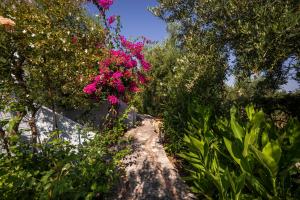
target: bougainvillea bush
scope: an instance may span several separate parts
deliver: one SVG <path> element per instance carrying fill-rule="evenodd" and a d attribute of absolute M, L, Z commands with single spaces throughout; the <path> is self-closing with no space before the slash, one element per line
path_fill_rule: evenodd
<path fill-rule="evenodd" d="M 148 79 L 146 73 L 150 70 L 151 66 L 149 62 L 144 58 L 143 51 L 145 45 L 148 41 L 144 39 L 142 41 L 132 42 L 119 34 L 119 28 L 115 28 L 113 25 L 117 17 L 114 15 L 107 18 L 106 16 L 106 12 L 113 3 L 113 0 L 101 0 L 92 2 L 98 7 L 102 22 L 106 27 L 108 38 L 112 40 L 107 42 L 109 47 L 107 51 L 107 57 L 99 61 L 95 67 L 95 75 L 90 78 L 89 84 L 84 87 L 83 91 L 88 95 L 89 95 L 97 101 L 108 100 L 111 105 L 117 105 L 121 101 L 128 102 L 133 94 L 139 92 L 142 85 L 146 84 Z M 119 24 L 115 25 L 119 27 Z"/>

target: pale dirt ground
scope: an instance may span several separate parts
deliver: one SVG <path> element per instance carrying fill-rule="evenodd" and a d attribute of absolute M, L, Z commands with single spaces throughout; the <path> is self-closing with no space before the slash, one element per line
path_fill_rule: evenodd
<path fill-rule="evenodd" d="M 150 118 L 145 118 L 142 122 L 141 126 L 130 130 L 124 136 L 132 139 L 132 145 L 133 153 L 124 158 L 122 162 L 125 168 L 126 175 L 123 179 L 117 194 L 119 196 L 113 199 L 136 200 L 190 200 L 195 198 L 189 191 L 186 185 L 180 177 L 176 169 L 168 158 L 162 144 L 159 143 L 159 134 L 158 134 L 155 120 Z"/>

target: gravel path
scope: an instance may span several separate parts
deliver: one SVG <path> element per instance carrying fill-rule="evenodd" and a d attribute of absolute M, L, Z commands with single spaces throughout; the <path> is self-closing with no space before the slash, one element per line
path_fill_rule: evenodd
<path fill-rule="evenodd" d="M 126 176 L 123 181 L 122 185 L 119 190 L 117 199 L 132 200 L 187 200 L 194 199 L 193 195 L 188 192 L 188 188 L 181 179 L 175 168 L 169 160 L 163 147 L 159 142 L 159 136 L 155 128 L 155 120 L 150 118 L 142 120 L 142 125 L 127 132 L 125 136 L 133 139 L 132 145 L 133 153 L 125 158 L 122 163 L 124 164 L 125 168 Z"/>

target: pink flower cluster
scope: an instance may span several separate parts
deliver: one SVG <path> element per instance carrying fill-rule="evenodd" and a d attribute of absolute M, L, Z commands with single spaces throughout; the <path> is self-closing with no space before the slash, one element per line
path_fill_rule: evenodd
<path fill-rule="evenodd" d="M 108 101 L 113 105 L 117 104 L 119 101 L 117 97 L 113 95 L 109 95 L 108 97 Z"/>
<path fill-rule="evenodd" d="M 124 36 L 120 36 L 120 40 L 122 45 L 125 49 L 129 50 L 131 54 L 139 60 L 142 67 L 145 71 L 149 71 L 151 69 L 151 65 L 145 59 L 143 54 L 142 53 L 143 47 L 144 49 L 144 44 L 143 42 L 139 42 L 135 43 L 128 41 Z"/>
<path fill-rule="evenodd" d="M 142 52 L 145 45 L 141 42 L 134 43 L 127 40 L 123 37 L 121 37 L 121 43 L 123 48 L 118 50 L 111 49 L 108 57 L 99 63 L 99 71 L 97 76 L 92 79 L 91 83 L 86 86 L 83 90 L 86 94 L 97 96 L 101 96 L 105 98 L 113 105 L 119 104 L 119 99 L 128 100 L 126 99 L 131 93 L 135 93 L 140 91 L 140 85 L 143 85 L 147 83 L 148 79 L 144 73 L 151 69 L 151 65 L 146 61 Z"/>
<path fill-rule="evenodd" d="M 99 69 L 97 75 L 94 77 L 90 77 L 90 83 L 84 87 L 83 91 L 87 94 L 97 99 L 107 99 L 111 105 L 116 105 L 122 100 L 126 102 L 132 94 L 140 91 L 140 86 L 145 84 L 148 82 L 148 78 L 145 73 L 151 69 L 151 65 L 145 58 L 142 52 L 147 41 L 144 37 L 143 42 L 134 42 L 128 41 L 124 36 L 119 36 L 118 29 L 119 23 L 117 24 L 117 28 L 113 29 L 111 25 L 115 22 L 117 18 L 115 15 L 111 16 L 107 19 L 105 13 L 113 3 L 113 0 L 97 0 L 97 5 L 101 7 L 99 10 L 106 25 L 106 33 L 113 37 L 109 37 L 111 44 L 118 46 L 118 49 L 110 49 L 108 57 L 98 63 L 97 68 Z M 115 30 L 115 35 L 112 34 L 111 30 Z"/>
<path fill-rule="evenodd" d="M 110 25 L 114 23 L 116 19 L 116 17 L 117 16 L 114 15 L 110 16 L 107 20 L 108 24 Z"/>
<path fill-rule="evenodd" d="M 113 3 L 113 0 L 98 0 L 99 5 L 103 8 L 103 9 L 108 10 Z"/>

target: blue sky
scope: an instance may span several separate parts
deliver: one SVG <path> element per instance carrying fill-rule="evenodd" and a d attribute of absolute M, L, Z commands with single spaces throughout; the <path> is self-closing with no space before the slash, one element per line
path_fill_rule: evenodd
<path fill-rule="evenodd" d="M 123 26 L 122 35 L 131 38 L 135 38 L 139 36 L 144 36 L 149 39 L 153 41 L 161 41 L 167 37 L 166 27 L 166 23 L 148 11 L 147 8 L 157 5 L 156 0 L 115 0 L 108 13 L 108 15 L 119 15 L 121 18 L 121 22 Z M 89 12 L 93 14 L 97 14 L 97 9 L 90 4 L 88 7 Z"/>

